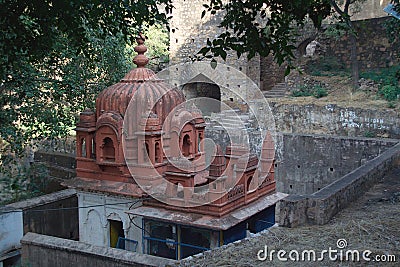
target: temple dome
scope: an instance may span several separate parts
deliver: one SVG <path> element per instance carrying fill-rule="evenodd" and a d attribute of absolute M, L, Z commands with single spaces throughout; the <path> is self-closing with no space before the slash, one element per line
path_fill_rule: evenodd
<path fill-rule="evenodd" d="M 145 38 L 141 33 L 136 40 L 139 45 L 134 48 L 138 54 L 133 61 L 138 67 L 128 72 L 121 81 L 103 90 L 96 99 L 96 117 L 99 118 L 104 112 L 118 112 L 123 118 L 134 93 L 139 94 L 135 97 L 142 105 L 134 110 L 139 116 L 151 107 L 152 112 L 157 114 L 162 124 L 166 117 L 171 111 L 175 107 L 181 103 L 185 102 L 185 98 L 183 94 L 179 89 L 171 87 L 160 79 L 157 76 L 153 71 L 145 67 L 149 60 L 144 54 L 148 50 L 144 45 Z"/>

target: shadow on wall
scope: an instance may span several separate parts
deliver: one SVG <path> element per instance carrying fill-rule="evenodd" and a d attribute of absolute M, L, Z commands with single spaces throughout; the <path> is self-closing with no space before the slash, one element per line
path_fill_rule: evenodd
<path fill-rule="evenodd" d="M 182 90 L 185 96 L 186 100 L 194 99 L 193 101 L 196 106 L 201 108 L 203 115 L 210 116 L 212 112 L 217 113 L 221 112 L 221 107 L 220 103 L 221 99 L 221 92 L 220 87 L 211 80 L 202 74 L 199 74 L 190 81 L 182 86 L 181 90 Z M 209 101 L 212 99 L 217 101 Z"/>
<path fill-rule="evenodd" d="M 352 171 L 363 165 L 368 161 L 373 159 L 398 143 L 398 140 L 392 139 L 385 139 L 345 137 L 341 137 L 317 135 L 284 134 L 279 137 L 277 147 L 276 175 L 277 187 L 277 191 L 290 194 L 302 195 L 314 193 Z"/>

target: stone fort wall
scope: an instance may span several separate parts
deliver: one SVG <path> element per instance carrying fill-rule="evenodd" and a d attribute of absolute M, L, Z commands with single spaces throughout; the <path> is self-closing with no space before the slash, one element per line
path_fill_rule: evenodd
<path fill-rule="evenodd" d="M 222 20 L 223 14 L 221 13 L 211 16 L 208 12 L 202 20 L 201 14 L 204 9 L 203 4 L 208 3 L 208 0 L 175 0 L 171 23 L 170 42 L 170 64 L 173 65 L 179 63 L 191 61 L 191 57 L 197 53 L 201 48 L 205 46 L 208 38 L 212 40 L 217 36 L 225 30 L 217 27 Z M 354 14 L 353 20 L 360 20 L 355 22 L 358 34 L 358 40 L 359 64 L 362 69 L 372 69 L 390 66 L 395 64 L 399 64 L 399 52 L 397 48 L 389 43 L 386 33 L 384 24 L 388 17 L 382 10 L 389 0 L 372 0 L 365 2 L 358 13 Z M 235 53 L 229 52 L 225 63 L 243 72 L 248 76 L 259 86 L 261 90 L 269 90 L 276 84 L 284 81 L 284 68 L 277 65 L 270 56 L 266 58 L 261 58 L 258 56 L 248 61 L 245 55 L 238 59 Z M 350 48 L 347 35 L 337 40 L 325 37 L 318 40 L 326 49 L 324 56 L 329 56 L 338 58 L 346 67 L 350 67 Z M 311 27 L 307 27 L 301 31 L 297 45 L 299 51 L 305 49 L 306 41 L 310 42 L 316 37 L 316 31 Z M 219 57 L 218 61 L 223 61 Z"/>
<path fill-rule="evenodd" d="M 385 24 L 390 18 L 386 17 L 355 21 L 354 24 L 357 34 L 357 53 L 360 70 L 365 70 L 389 67 L 400 63 L 400 52 L 399 37 L 394 43 L 390 43 Z M 348 36 L 344 35 L 338 39 L 331 37 L 322 37 L 319 41 L 326 51 L 323 55 L 324 56 L 334 57 L 347 68 L 351 68 L 350 53 L 351 46 Z"/>

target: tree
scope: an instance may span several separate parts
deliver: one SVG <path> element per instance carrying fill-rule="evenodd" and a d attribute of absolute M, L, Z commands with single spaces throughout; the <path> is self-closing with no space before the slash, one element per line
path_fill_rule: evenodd
<path fill-rule="evenodd" d="M 83 109 L 93 106 L 93 100 L 99 91 L 122 76 L 130 66 L 131 57 L 127 61 L 126 46 L 135 37 L 139 26 L 145 22 L 150 25 L 167 22 L 167 15 L 172 9 L 171 0 L 156 0 L 142 1 L 132 0 L 110 1 L 84 0 L 57 1 L 49 0 L 35 1 L 17 0 L 0 0 L 0 137 L 7 142 L 5 149 L 19 153 L 30 140 L 68 135 L 75 122 L 75 116 Z M 164 7 L 165 13 L 161 11 L 160 6 Z"/>
<path fill-rule="evenodd" d="M 306 18 L 310 18 L 315 27 L 319 28 L 323 20 L 334 13 L 339 20 L 344 22 L 350 35 L 351 43 L 351 57 L 353 64 L 353 75 L 354 85 L 358 85 L 358 69 L 357 58 L 356 35 L 351 21 L 350 10 L 350 6 L 366 1 L 364 0 L 298 0 L 294 1 L 272 0 L 249 0 L 231 1 L 225 2 L 221 0 L 210 0 L 210 3 L 204 5 L 205 9 L 202 15 L 204 16 L 207 11 L 213 14 L 222 11 L 224 12 L 223 19 L 220 26 L 227 30 L 218 36 L 213 40 L 208 40 L 207 46 L 201 49 L 199 53 L 206 57 L 219 57 L 226 58 L 226 51 L 231 50 L 236 51 L 239 58 L 243 53 L 247 53 L 248 60 L 254 57 L 256 53 L 264 57 L 271 53 L 279 65 L 286 61 L 289 63 L 286 73 L 287 75 L 293 66 L 290 64 L 294 57 L 293 51 L 297 48 L 292 45 L 295 41 L 295 29 L 304 25 Z"/>
<path fill-rule="evenodd" d="M 145 25 L 143 31 L 147 39 L 146 41 L 146 45 L 148 49 L 147 56 L 150 60 L 149 65 L 152 68 L 159 71 L 161 68 L 160 64 L 169 62 L 169 33 L 166 27 L 160 24 L 156 24 L 151 26 Z"/>
<path fill-rule="evenodd" d="M 346 32 L 349 36 L 350 46 L 350 58 L 352 67 L 351 70 L 352 74 L 353 88 L 356 89 L 359 87 L 359 67 L 357 57 L 357 33 L 353 25 L 350 14 L 350 5 L 357 5 L 362 3 L 367 0 L 341 0 L 333 1 L 335 0 L 330 0 L 332 6 L 336 13 L 336 18 L 340 21 L 344 23 Z"/>
<path fill-rule="evenodd" d="M 394 17 L 394 16 L 386 23 L 388 38 L 389 36 L 389 40 L 391 43 L 395 43 L 396 39 L 398 39 L 400 35 L 400 20 L 398 17 Z M 391 2 L 394 6 L 394 10 L 399 14 L 400 14 L 400 0 L 394 0 Z"/>
<path fill-rule="evenodd" d="M 254 0 L 226 1 L 218 0 L 210 0 L 209 4 L 204 5 L 205 9 L 202 14 L 204 16 L 207 11 L 214 15 L 218 12 L 223 12 L 223 17 L 220 27 L 227 30 L 212 40 L 208 40 L 207 46 L 201 49 L 199 53 L 206 57 L 221 57 L 225 60 L 227 51 L 231 50 L 236 51 L 238 57 L 247 52 L 247 58 L 252 59 L 257 52 L 260 56 L 267 57 L 271 52 L 278 65 L 286 61 L 290 63 L 294 57 L 293 52 L 295 48 L 293 44 L 295 40 L 295 32 L 298 27 L 304 25 L 306 18 L 310 18 L 315 27 L 320 27 L 323 19 L 331 14 L 331 5 L 329 0 L 298 0 L 294 1 L 274 0 L 266 0 L 262 1 Z M 286 71 L 287 75 L 293 66 L 289 64 Z"/>

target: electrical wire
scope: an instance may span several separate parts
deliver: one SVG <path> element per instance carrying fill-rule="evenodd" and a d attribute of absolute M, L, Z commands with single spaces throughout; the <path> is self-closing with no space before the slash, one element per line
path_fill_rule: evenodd
<path fill-rule="evenodd" d="M 133 220 L 133 217 L 132 219 L 130 215 L 132 214 L 128 214 L 128 217 L 131 223 L 136 227 L 145 232 L 150 236 L 151 236 L 151 233 L 144 228 L 136 224 Z"/>
<path fill-rule="evenodd" d="M 107 204 L 109 203 L 102 204 L 77 207 L 70 207 L 58 208 L 38 209 L 32 209 L 28 210 L 18 209 L 4 211 L 0 211 L 0 215 L 4 214 L 21 212 L 26 213 L 53 211 L 67 210 L 82 209 L 92 208 L 99 207 L 110 206 L 126 204 L 131 204 L 129 208 L 130 210 L 132 206 L 141 201 L 151 199 L 148 197 L 145 198 L 141 198 L 133 202 L 129 201 L 127 202 L 111 203 Z"/>

